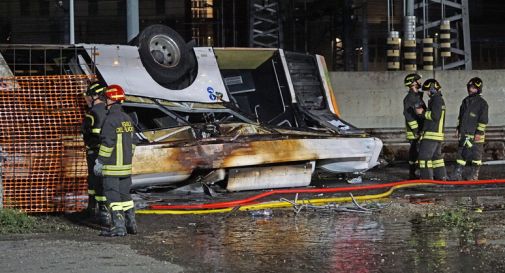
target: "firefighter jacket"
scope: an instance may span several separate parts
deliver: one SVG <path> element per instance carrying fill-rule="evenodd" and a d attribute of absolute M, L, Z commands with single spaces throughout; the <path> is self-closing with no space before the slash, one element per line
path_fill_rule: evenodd
<path fill-rule="evenodd" d="M 132 159 L 135 147 L 136 140 L 133 123 L 131 119 L 122 109 L 121 104 L 113 104 L 110 109 L 103 125 L 100 137 L 100 145 L 98 159 L 103 165 L 102 174 L 104 177 L 110 176 L 123 177 L 131 175 L 132 165 Z"/>
<path fill-rule="evenodd" d="M 88 151 L 94 152 L 98 152 L 99 148 L 100 138 L 101 129 L 107 113 L 106 107 L 105 103 L 99 103 L 94 105 L 89 109 L 85 115 L 82 125 L 82 129 L 83 139 L 85 144 Z"/>
<path fill-rule="evenodd" d="M 422 139 L 438 141 L 443 141 L 444 139 L 445 111 L 446 113 L 445 103 L 440 92 L 435 93 L 437 94 L 432 95 L 429 101 L 427 110 L 423 113 L 425 120 L 423 128 Z"/>
<path fill-rule="evenodd" d="M 422 129 L 424 120 L 423 118 L 417 115 L 415 111 L 416 107 L 422 107 L 423 109 L 427 109 L 422 98 L 422 92 L 414 92 L 413 90 L 409 90 L 408 94 L 404 97 L 403 103 L 404 107 L 403 114 L 405 118 L 406 132 L 406 138 L 409 140 L 413 140 L 417 139 L 418 132 Z"/>
<path fill-rule="evenodd" d="M 462 137 L 468 137 L 473 139 L 475 134 L 478 134 L 482 136 L 478 142 L 483 144 L 484 140 L 485 130 L 488 123 L 488 105 L 485 99 L 480 96 L 480 94 L 468 95 L 464 100 L 463 100 L 459 110 L 458 121 L 457 129 Z"/>

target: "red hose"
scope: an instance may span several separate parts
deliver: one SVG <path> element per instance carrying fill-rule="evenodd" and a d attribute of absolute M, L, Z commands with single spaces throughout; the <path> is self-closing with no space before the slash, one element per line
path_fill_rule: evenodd
<path fill-rule="evenodd" d="M 496 184 L 505 183 L 505 179 L 493 179 L 491 180 L 465 181 L 448 181 L 426 180 L 407 180 L 382 184 L 355 186 L 332 188 L 294 189 L 279 189 L 261 193 L 247 198 L 231 201 L 202 204 L 180 205 L 151 205 L 149 209 L 158 210 L 192 209 L 211 209 L 226 208 L 244 205 L 265 197 L 276 194 L 314 193 L 324 193 L 347 192 L 378 189 L 388 188 L 401 185 L 417 183 L 425 183 L 441 185 L 473 185 Z"/>

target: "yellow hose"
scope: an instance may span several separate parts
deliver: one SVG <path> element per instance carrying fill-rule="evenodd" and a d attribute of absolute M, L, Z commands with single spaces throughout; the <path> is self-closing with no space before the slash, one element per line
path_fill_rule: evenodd
<path fill-rule="evenodd" d="M 135 212 L 138 214 L 170 214 L 174 215 L 197 214 L 206 214 L 223 213 L 232 211 L 235 208 L 231 207 L 230 208 L 214 209 L 184 210 L 139 210 Z M 433 183 L 411 183 L 409 184 L 405 184 L 394 186 L 385 192 L 377 194 L 369 195 L 354 196 L 354 199 L 360 201 L 382 199 L 390 196 L 397 189 L 421 186 L 437 185 Z M 282 201 L 273 201 L 269 202 L 265 202 L 257 204 L 241 206 L 237 210 L 243 211 L 258 210 L 276 208 L 284 208 L 293 206 L 290 202 Z M 335 203 L 352 202 L 352 197 L 334 197 L 332 198 L 323 198 L 303 200 L 297 200 L 295 204 L 300 204 L 323 205 L 329 203 Z"/>

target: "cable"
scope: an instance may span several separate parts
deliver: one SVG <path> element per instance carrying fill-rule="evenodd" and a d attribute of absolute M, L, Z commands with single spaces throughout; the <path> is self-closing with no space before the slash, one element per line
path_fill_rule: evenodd
<path fill-rule="evenodd" d="M 409 183 L 411 184 L 406 184 L 394 186 L 385 192 L 379 194 L 348 197 L 320 198 L 318 199 L 298 200 L 294 203 L 304 205 L 302 204 L 320 205 L 328 203 L 334 203 L 351 202 L 353 199 L 361 201 L 367 200 L 380 199 L 388 197 L 397 189 L 410 187 L 432 185 L 431 183 Z M 198 214 L 209 214 L 229 212 L 237 208 L 235 207 L 228 207 L 230 208 L 212 209 L 188 210 L 162 210 L 158 209 L 142 210 L 138 210 L 136 214 L 168 214 L 175 215 Z M 273 201 L 271 202 L 267 202 L 256 204 L 241 206 L 236 210 L 244 211 L 268 209 L 289 207 L 293 205 L 292 203 L 284 201 Z"/>
<path fill-rule="evenodd" d="M 425 180 L 411 180 L 372 185 L 354 186 L 333 188 L 315 189 L 289 189 L 273 190 L 265 192 L 243 199 L 224 202 L 201 204 L 179 205 L 151 205 L 150 209 L 159 210 L 170 209 L 168 210 L 191 209 L 216 209 L 234 207 L 249 204 L 255 201 L 268 196 L 278 194 L 312 193 L 326 193 L 347 192 L 380 189 L 389 188 L 402 185 L 414 184 L 455 185 L 469 185 L 496 184 L 505 183 L 505 179 L 496 179 L 492 180 L 466 181 L 447 181 Z"/>

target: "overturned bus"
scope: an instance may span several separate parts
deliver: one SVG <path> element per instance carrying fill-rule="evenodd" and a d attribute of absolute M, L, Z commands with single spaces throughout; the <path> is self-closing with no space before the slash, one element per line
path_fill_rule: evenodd
<path fill-rule="evenodd" d="M 139 35 L 134 45 L 81 44 L 68 46 L 30 45 L 0 45 L 1 76 L 87 75 L 90 79 L 95 77 L 106 84 L 120 84 L 128 95 L 124 108 L 136 125 L 137 134 L 141 142 L 137 147 L 133 161 L 133 187 L 144 187 L 171 184 L 186 181 L 196 172 L 202 174 L 204 183 L 224 181 L 228 191 L 304 186 L 309 185 L 316 169 L 333 173 L 363 172 L 377 165 L 382 146 L 381 140 L 371 137 L 340 118 L 337 104 L 331 86 L 323 56 L 288 52 L 281 49 L 227 48 L 197 47 L 185 42 L 175 31 L 165 26 L 155 25 L 147 28 Z M 68 159 L 64 164 L 76 164 Z M 73 160 L 85 160 L 76 156 Z"/>

